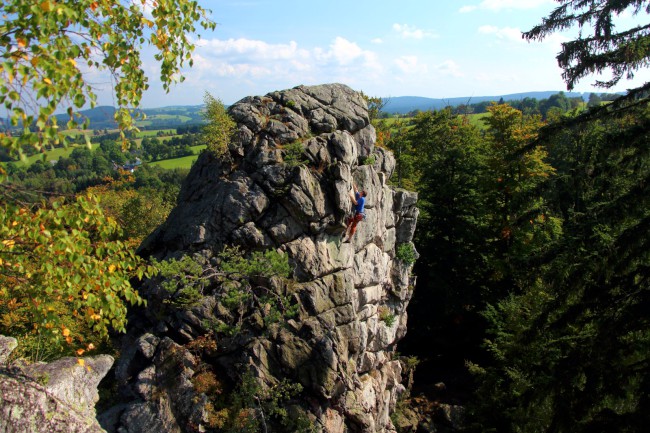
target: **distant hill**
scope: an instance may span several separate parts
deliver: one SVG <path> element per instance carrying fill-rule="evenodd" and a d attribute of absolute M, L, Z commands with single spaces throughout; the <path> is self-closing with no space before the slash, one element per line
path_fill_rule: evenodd
<path fill-rule="evenodd" d="M 115 108 L 111 106 L 99 106 L 94 108 L 80 111 L 79 114 L 81 118 L 74 117 L 80 122 L 83 122 L 85 117 L 90 120 L 90 128 L 97 129 L 104 129 L 102 128 L 112 129 L 117 127 L 114 118 Z M 69 114 L 60 114 L 56 116 L 59 123 L 65 125 L 69 119 Z"/>
<path fill-rule="evenodd" d="M 413 96 L 388 97 L 382 99 L 387 102 L 382 111 L 389 113 L 400 114 L 404 114 L 416 110 L 424 111 L 441 109 L 449 106 L 454 107 L 463 104 L 472 104 L 487 101 L 499 101 L 502 97 L 504 101 L 520 100 L 527 97 L 539 100 L 546 99 L 561 91 L 538 91 L 494 96 L 471 96 L 448 98 L 441 98 L 439 99 Z M 564 92 L 568 98 L 579 97 L 587 100 L 590 93 L 573 92 Z"/>
<path fill-rule="evenodd" d="M 172 106 L 156 108 L 141 109 L 140 112 L 145 114 L 146 118 L 136 120 L 136 125 L 142 129 L 155 129 L 172 128 L 185 125 L 201 123 L 204 121 L 201 114 L 204 105 L 197 105 L 195 106 Z M 115 108 L 111 106 L 99 106 L 94 108 L 80 111 L 79 114 L 81 116 L 80 123 L 85 118 L 90 119 L 90 129 L 113 129 L 118 127 L 114 119 Z M 60 114 L 56 116 L 60 124 L 65 124 L 69 119 L 68 114 Z"/>
<path fill-rule="evenodd" d="M 534 98 L 538 100 L 546 99 L 561 91 L 537 91 L 493 96 L 470 96 L 447 98 L 432 98 L 413 96 L 386 97 L 382 98 L 386 103 L 382 111 L 393 114 L 405 114 L 417 110 L 424 111 L 441 109 L 448 106 L 453 107 L 463 104 L 473 104 L 486 101 L 498 101 L 502 98 L 506 101 L 514 101 L 526 98 Z M 170 106 L 142 109 L 141 111 L 146 115 L 146 119 L 137 121 L 136 124 L 142 129 L 155 129 L 174 128 L 179 126 L 199 124 L 205 122 L 201 115 L 204 105 L 193 105 L 189 106 Z M 115 108 L 110 106 L 100 106 L 92 109 L 80 111 L 80 114 L 91 120 L 90 129 L 113 129 L 117 127 L 113 119 Z M 572 92 L 564 92 L 568 98 L 579 97 L 587 101 L 590 93 Z M 60 124 L 68 121 L 67 114 L 57 115 Z"/>

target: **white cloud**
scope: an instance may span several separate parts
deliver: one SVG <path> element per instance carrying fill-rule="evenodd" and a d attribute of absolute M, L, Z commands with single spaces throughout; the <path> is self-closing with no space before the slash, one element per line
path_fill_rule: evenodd
<path fill-rule="evenodd" d="M 393 24 L 393 29 L 397 32 L 404 38 L 420 39 L 429 38 L 435 38 L 439 36 L 434 32 L 430 30 L 425 30 L 419 29 L 409 25 L 397 24 Z"/>
<path fill-rule="evenodd" d="M 475 6 L 467 5 L 469 6 L 464 6 L 459 9 L 459 12 L 462 13 L 466 13 L 471 12 L 477 9 L 478 7 L 479 6 Z"/>
<path fill-rule="evenodd" d="M 249 58 L 271 60 L 289 59 L 299 57 L 306 57 L 309 55 L 308 51 L 298 49 L 296 41 L 291 41 L 287 44 L 270 44 L 263 41 L 240 38 L 241 39 L 230 39 L 226 40 L 212 39 L 209 40 L 201 39 L 196 42 L 197 47 L 209 50 L 210 54 L 216 56 L 225 56 L 231 58 Z"/>
<path fill-rule="evenodd" d="M 417 56 L 402 56 L 394 60 L 396 66 L 402 73 L 407 74 L 415 74 L 426 73 L 427 69 L 426 65 L 421 65 L 418 60 Z"/>
<path fill-rule="evenodd" d="M 355 43 L 349 41 L 341 37 L 336 37 L 334 41 L 330 46 L 330 51 L 333 57 L 342 65 L 347 65 L 351 63 L 356 59 L 363 56 L 364 54 L 363 50 Z"/>
<path fill-rule="evenodd" d="M 482 34 L 491 34 L 495 35 L 498 39 L 515 41 L 516 42 L 522 42 L 522 32 L 517 28 L 507 27 L 499 28 L 494 26 L 487 25 L 479 27 L 478 32 Z"/>
<path fill-rule="evenodd" d="M 383 42 L 384 41 L 380 38 L 375 38 L 371 40 L 371 43 L 376 44 L 382 44 Z"/>
<path fill-rule="evenodd" d="M 504 9 L 533 9 L 543 5 L 553 3 L 553 0 L 483 0 L 477 5 L 467 5 L 460 8 L 458 12 L 463 13 L 471 12 L 478 9 L 498 11 Z"/>
<path fill-rule="evenodd" d="M 329 81 L 329 76 L 336 76 L 343 72 L 347 74 L 368 74 L 381 72 L 382 66 L 375 52 L 362 49 L 358 44 L 337 36 L 327 48 L 317 47 L 310 49 L 301 49 L 295 41 L 284 44 L 271 44 L 264 41 L 240 38 L 224 40 L 215 39 L 195 41 L 197 48 L 194 54 L 194 67 L 187 74 L 200 73 L 203 79 L 208 80 L 213 76 L 240 78 L 272 78 L 280 75 L 295 77 L 299 79 L 305 78 L 304 73 L 310 72 L 325 81 Z"/>
<path fill-rule="evenodd" d="M 444 75 L 448 75 L 456 77 L 461 77 L 465 75 L 461 71 L 460 67 L 455 61 L 451 60 L 447 60 L 440 64 L 436 66 L 436 70 L 440 71 Z"/>

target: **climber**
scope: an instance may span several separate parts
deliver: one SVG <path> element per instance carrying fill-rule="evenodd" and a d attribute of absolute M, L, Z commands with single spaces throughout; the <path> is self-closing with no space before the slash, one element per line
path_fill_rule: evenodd
<path fill-rule="evenodd" d="M 365 206 L 365 198 L 367 195 L 366 191 L 364 190 L 359 191 L 356 185 L 357 184 L 353 184 L 354 194 L 350 193 L 350 197 L 354 205 L 354 214 L 347 218 L 347 225 L 346 229 L 342 237 L 344 240 L 349 231 L 349 236 L 347 240 L 348 242 L 355 233 L 357 224 L 365 218 L 364 208 Z"/>

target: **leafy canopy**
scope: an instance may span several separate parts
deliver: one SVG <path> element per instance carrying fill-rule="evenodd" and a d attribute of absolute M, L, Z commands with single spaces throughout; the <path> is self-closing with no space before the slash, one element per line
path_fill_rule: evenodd
<path fill-rule="evenodd" d="M 0 203 L 0 333 L 14 336 L 27 343 L 26 351 L 30 351 L 29 343 L 35 340 L 46 342 L 53 356 L 74 348 L 90 348 L 107 336 L 110 328 L 121 331 L 126 327 L 126 304 L 140 304 L 144 301 L 128 282 L 130 277 L 152 272 L 124 243 L 115 239 L 121 232 L 115 220 L 106 217 L 92 195 L 78 197 L 74 202 L 54 201 L 51 205 L 32 210 L 13 203 Z"/>
<path fill-rule="evenodd" d="M 208 11 L 199 6 L 195 0 L 84 0 L 70 1 L 40 0 L 36 1 L 6 0 L 0 6 L 0 101 L 7 110 L 12 127 L 23 127 L 23 133 L 16 139 L 0 132 L 0 146 L 19 152 L 23 144 L 40 149 L 44 144 L 66 142 L 56 118 L 51 116 L 58 110 L 67 109 L 70 119 L 63 129 L 76 127 L 80 123 L 74 112 L 89 104 L 94 107 L 97 94 L 88 74 L 97 71 L 110 75 L 117 107 L 115 119 L 123 130 L 133 126 L 130 108 L 139 106 L 143 92 L 148 88 L 148 78 L 145 74 L 141 58 L 141 50 L 148 45 L 155 49 L 155 58 L 160 64 L 160 78 L 166 91 L 174 81 L 183 81 L 181 70 L 186 64 L 191 66 L 194 46 L 190 37 L 196 30 L 197 22 L 204 29 L 214 29 L 216 24 L 208 18 Z"/>

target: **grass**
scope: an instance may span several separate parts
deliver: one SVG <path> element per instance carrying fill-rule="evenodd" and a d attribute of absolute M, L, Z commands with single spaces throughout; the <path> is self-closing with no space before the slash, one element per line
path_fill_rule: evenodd
<path fill-rule="evenodd" d="M 75 148 L 82 148 L 86 145 L 73 145 L 66 148 L 56 148 L 48 150 L 44 153 L 37 154 L 27 157 L 26 161 L 16 161 L 15 164 L 22 167 L 31 165 L 38 160 L 43 158 L 43 155 L 45 155 L 45 161 L 57 161 L 61 157 L 66 157 L 70 155 Z M 91 143 L 91 148 L 94 150 L 100 145 L 96 143 Z"/>
<path fill-rule="evenodd" d="M 168 120 L 172 119 L 177 120 L 182 123 L 183 122 L 187 122 L 192 120 L 192 118 L 188 116 L 180 115 L 157 114 L 155 115 L 150 115 L 144 120 L 137 120 L 136 125 L 140 127 L 145 126 L 150 126 L 154 120 Z"/>
<path fill-rule="evenodd" d="M 151 137 L 156 137 L 157 135 L 161 130 L 144 130 L 146 131 L 142 131 L 138 132 L 137 136 L 138 138 Z M 176 130 L 174 127 L 173 129 L 169 129 L 163 130 L 162 131 L 166 133 L 170 133 L 170 135 L 166 135 L 163 137 L 159 137 L 162 138 L 166 138 L 170 136 L 171 135 L 176 135 Z"/>
<path fill-rule="evenodd" d="M 484 118 L 490 116 L 490 113 L 486 112 L 484 113 L 470 114 L 466 116 L 470 119 L 469 120 L 470 124 L 476 127 L 481 130 L 483 130 L 487 128 L 486 124 L 481 120 Z"/>
<path fill-rule="evenodd" d="M 160 142 L 164 143 L 170 140 L 171 138 L 176 137 L 182 137 L 182 135 L 175 134 L 170 136 L 166 136 L 158 137 L 156 136 L 157 130 L 153 130 L 155 131 L 143 131 L 146 132 L 153 132 L 153 134 L 147 134 L 144 136 L 140 136 L 140 133 L 138 134 L 139 138 L 137 138 L 133 139 L 133 142 L 138 146 L 140 146 L 142 142 L 143 138 L 147 136 L 157 138 L 161 141 Z"/>
<path fill-rule="evenodd" d="M 172 159 L 158 161 L 149 163 L 150 164 L 158 166 L 165 169 L 190 168 L 194 162 L 198 157 L 198 155 L 191 155 L 189 156 Z"/>
<path fill-rule="evenodd" d="M 86 147 L 80 144 L 68 146 L 67 148 L 55 148 L 47 150 L 43 153 L 30 156 L 24 161 L 16 161 L 15 164 L 21 167 L 25 167 L 30 165 L 40 159 L 45 155 L 45 161 L 56 161 L 61 157 L 66 157 L 70 155 L 75 148 Z M 190 147 L 195 155 L 186 157 L 155 162 L 151 164 L 159 165 L 164 168 L 189 168 L 202 150 L 206 148 L 205 144 Z M 140 131 L 137 138 L 133 140 L 139 147 L 143 137 L 156 137 L 159 130 L 151 130 L 149 131 Z M 93 138 L 93 130 L 68 130 L 64 132 L 71 136 L 80 134 L 89 135 Z M 170 136 L 157 137 L 163 142 L 167 141 L 173 137 L 181 137 L 182 135 L 175 134 Z M 97 143 L 91 143 L 91 150 L 95 149 L 100 145 Z M 175 133 L 175 129 L 162 129 L 167 132 L 171 131 Z M 114 132 L 117 130 L 111 130 L 108 132 Z"/>
<path fill-rule="evenodd" d="M 194 153 L 194 155 L 178 158 L 158 161 L 150 163 L 149 164 L 155 165 L 165 169 L 185 168 L 189 169 L 198 157 L 201 151 L 207 147 L 206 145 L 199 145 L 197 146 L 192 146 L 191 148 Z"/>

